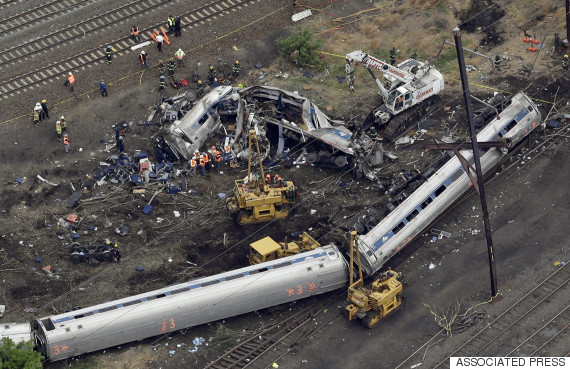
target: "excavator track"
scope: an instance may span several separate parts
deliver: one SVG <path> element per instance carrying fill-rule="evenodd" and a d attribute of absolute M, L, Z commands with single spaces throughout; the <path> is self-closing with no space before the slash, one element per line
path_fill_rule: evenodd
<path fill-rule="evenodd" d="M 434 95 L 415 107 L 409 109 L 391 119 L 384 130 L 380 132 L 381 136 L 387 140 L 392 141 L 412 128 L 424 117 L 438 106 L 441 100 L 441 99 L 438 95 Z"/>

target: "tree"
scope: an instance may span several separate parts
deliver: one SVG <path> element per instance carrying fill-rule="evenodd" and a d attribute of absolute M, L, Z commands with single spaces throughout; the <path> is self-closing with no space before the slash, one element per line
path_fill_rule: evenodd
<path fill-rule="evenodd" d="M 323 39 L 313 39 L 314 34 L 307 29 L 298 28 L 295 32 L 288 30 L 289 35 L 285 38 L 280 38 L 276 41 L 279 48 L 280 56 L 283 58 L 289 58 L 295 62 L 300 66 L 304 67 L 308 66 L 313 67 L 321 67 L 324 63 L 319 59 L 319 55 L 316 51 L 323 43 Z"/>
<path fill-rule="evenodd" d="M 0 340 L 0 369 L 42 369 L 43 365 L 42 362 L 44 358 L 41 354 L 33 350 L 33 345 L 31 341 L 15 344 L 10 338 L 5 337 Z"/>

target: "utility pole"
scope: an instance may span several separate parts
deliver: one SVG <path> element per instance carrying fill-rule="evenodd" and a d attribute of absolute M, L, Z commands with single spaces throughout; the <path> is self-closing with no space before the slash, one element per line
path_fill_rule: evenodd
<path fill-rule="evenodd" d="M 475 167 L 482 211 L 486 236 L 489 262 L 491 282 L 491 296 L 494 297 L 497 295 L 497 287 L 495 263 L 491 229 L 484 188 L 484 184 L 481 167 L 480 158 L 479 145 L 477 141 L 477 134 L 473 119 L 473 114 L 467 74 L 466 72 L 460 31 L 457 27 L 453 29 L 461 79 L 463 92 L 470 132 Z M 470 168 L 465 168 L 467 172 Z"/>
<path fill-rule="evenodd" d="M 570 45 L 570 0 L 567 0 L 565 1 L 566 5 L 566 22 L 567 36 L 566 41 L 567 39 L 567 45 Z"/>

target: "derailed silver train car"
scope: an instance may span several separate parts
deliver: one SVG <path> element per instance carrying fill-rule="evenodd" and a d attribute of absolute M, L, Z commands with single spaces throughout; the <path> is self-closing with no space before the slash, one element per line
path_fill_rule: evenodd
<path fill-rule="evenodd" d="M 29 323 L 2 323 L 0 326 L 0 340 L 3 338 L 8 338 L 17 344 L 21 342 L 27 342 L 33 340 L 31 327 Z"/>
<path fill-rule="evenodd" d="M 458 158 L 455 156 L 449 160 L 396 208 L 366 234 L 359 237 L 359 245 L 362 256 L 362 267 L 367 275 L 373 275 L 396 253 L 414 239 L 439 216 L 459 199 L 472 185 L 470 180 Z M 489 142 L 503 140 L 507 141 L 507 147 L 511 148 L 532 131 L 540 123 L 541 115 L 536 106 L 528 96 L 523 93 L 517 93 L 498 117 L 491 121 L 477 136 L 478 142 Z M 507 154 L 507 150 L 503 150 L 496 148 L 482 150 L 480 159 L 483 174 L 489 171 Z M 474 162 L 472 150 L 460 150 L 461 154 L 472 166 Z"/>
<path fill-rule="evenodd" d="M 194 280 L 188 282 L 62 314 L 38 319 L 35 323 L 36 346 L 43 355 L 54 361 L 182 329 L 289 302 L 341 288 L 346 286 L 348 279 L 347 263 L 335 246 L 329 245 L 306 253 Z"/>

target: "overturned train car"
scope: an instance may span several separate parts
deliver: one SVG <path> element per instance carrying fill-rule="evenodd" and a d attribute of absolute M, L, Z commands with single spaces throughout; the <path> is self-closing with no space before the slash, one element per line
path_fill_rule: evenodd
<path fill-rule="evenodd" d="M 396 253 L 417 237 L 422 231 L 436 220 L 443 212 L 454 204 L 472 185 L 465 169 L 461 164 L 458 158 L 454 156 L 446 162 L 395 209 L 385 217 L 365 235 L 360 236 L 359 245 L 362 258 L 363 269 L 367 275 L 373 275 Z M 512 148 L 533 130 L 540 123 L 541 115 L 533 101 L 523 93 L 517 93 L 512 98 L 499 117 L 495 118 L 479 132 L 476 139 L 480 142 L 506 141 L 508 149 Z M 507 150 L 495 148 L 480 150 L 480 158 L 483 174 L 487 173 L 507 155 Z M 474 162 L 472 150 L 460 150 L 461 154 L 472 166 Z"/>
<path fill-rule="evenodd" d="M 62 314 L 44 317 L 35 321 L 33 333 L 37 349 L 50 360 L 54 361 L 186 328 L 293 301 L 345 287 L 348 279 L 347 264 L 336 247 L 329 245 L 306 253 L 194 280 L 188 282 Z"/>

